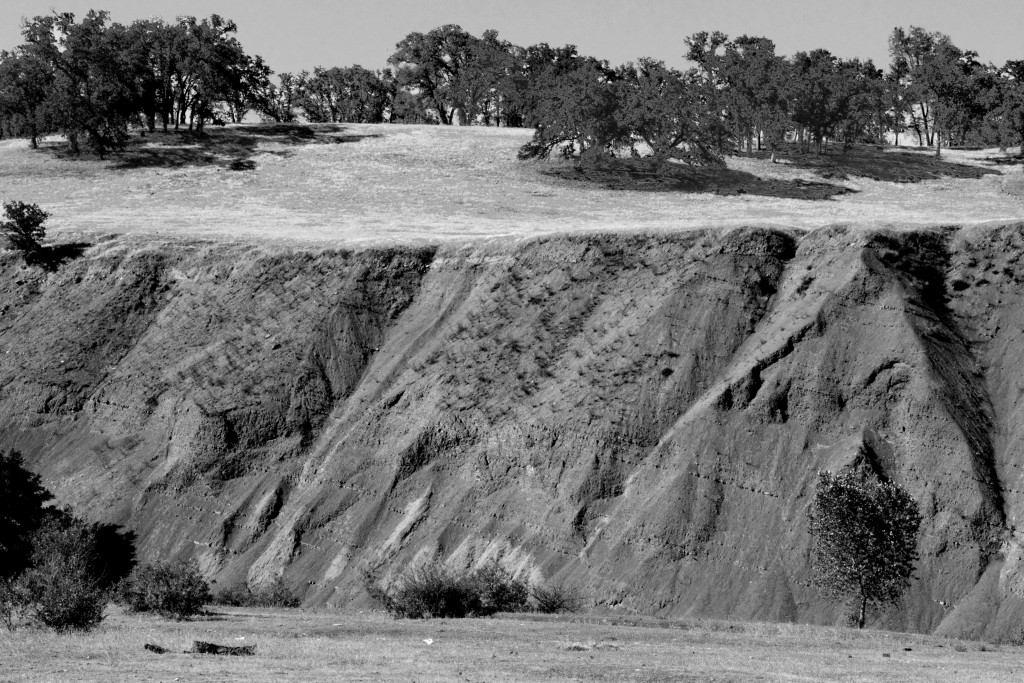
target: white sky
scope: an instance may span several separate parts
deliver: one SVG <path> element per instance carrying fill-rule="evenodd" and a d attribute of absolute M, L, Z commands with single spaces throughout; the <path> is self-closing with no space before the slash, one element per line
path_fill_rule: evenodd
<path fill-rule="evenodd" d="M 699 30 L 720 30 L 730 35 L 763 35 L 775 41 L 781 54 L 824 47 L 840 57 L 873 58 L 879 67 L 888 64 L 887 39 L 893 27 L 915 25 L 949 34 L 960 48 L 978 51 L 982 61 L 1000 64 L 1009 59 L 1024 59 L 1024 0 L 432 0 L 94 0 L 0 0 L 0 50 L 20 43 L 20 19 L 59 10 L 81 15 L 91 8 L 111 10 L 113 19 L 123 23 L 156 15 L 172 21 L 176 15 L 208 16 L 213 12 L 237 21 L 240 40 L 249 53 L 262 55 L 276 72 L 359 64 L 371 69 L 382 68 L 397 42 L 411 31 L 425 32 L 444 23 L 456 23 L 476 35 L 495 27 L 503 38 L 524 46 L 542 41 L 553 45 L 576 44 L 582 53 L 608 60 L 614 65 L 646 55 L 682 67 L 683 38 Z"/>

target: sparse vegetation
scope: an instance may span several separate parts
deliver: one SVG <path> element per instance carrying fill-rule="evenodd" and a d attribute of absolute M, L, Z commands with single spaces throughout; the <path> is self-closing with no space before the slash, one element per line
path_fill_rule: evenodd
<path fill-rule="evenodd" d="M 383 584 L 374 574 L 368 574 L 365 581 L 366 590 L 390 614 L 399 618 L 453 618 L 489 616 L 501 612 L 519 612 L 534 611 L 546 614 L 581 611 L 586 605 L 585 593 L 579 587 L 559 584 L 540 584 L 532 586 L 525 580 L 516 578 L 513 574 L 496 562 L 491 562 L 473 571 L 453 569 L 437 561 L 416 568 L 407 569 L 387 584 Z"/>
<path fill-rule="evenodd" d="M 541 583 L 531 587 L 530 592 L 536 611 L 545 614 L 572 613 L 580 612 L 586 609 L 589 601 L 585 590 L 580 586 L 572 584 Z"/>
<path fill-rule="evenodd" d="M 200 614 L 207 603 L 212 601 L 211 592 L 196 563 L 192 562 L 169 562 L 141 565 L 132 572 L 118 590 L 118 600 L 130 610 L 140 612 L 154 612 L 171 619 L 184 620 Z"/>
<path fill-rule="evenodd" d="M 301 598 L 285 584 L 283 577 L 277 577 L 275 580 L 254 590 L 250 589 L 248 585 L 243 583 L 228 587 L 214 594 L 212 600 L 214 604 L 245 607 L 285 608 L 298 607 L 301 603 Z"/>
<path fill-rule="evenodd" d="M 338 679 L 340 671 L 348 680 L 493 680 L 502 676 L 526 683 L 572 680 L 760 680 L 769 672 L 778 679 L 811 680 L 982 682 L 1019 680 L 1020 650 L 1009 646 L 992 647 L 921 634 L 867 631 L 802 624 L 741 623 L 692 619 L 660 619 L 619 614 L 602 617 L 518 615 L 498 619 L 442 622 L 396 621 L 379 612 L 291 611 L 224 608 L 212 619 L 189 622 L 147 620 L 112 609 L 101 629 L 72 637 L 28 629 L 0 634 L 4 679 L 37 683 L 65 680 L 235 680 L 295 683 Z M 144 643 L 158 643 L 173 653 L 190 649 L 196 639 L 225 645 L 257 645 L 257 657 L 230 658 L 174 655 L 157 656 L 143 648 Z M 570 649 L 575 643 L 590 649 Z"/>

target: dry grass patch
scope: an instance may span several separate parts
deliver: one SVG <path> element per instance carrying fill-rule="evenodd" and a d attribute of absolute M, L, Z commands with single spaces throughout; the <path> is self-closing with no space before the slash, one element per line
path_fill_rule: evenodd
<path fill-rule="evenodd" d="M 992 151 L 945 151 L 941 161 L 916 151 L 859 149 L 843 155 L 789 157 L 774 165 L 767 158 L 730 157 L 728 173 L 716 178 L 685 172 L 669 181 L 632 170 L 582 182 L 558 179 L 573 175 L 557 162 L 517 162 L 516 150 L 531 137 L 528 130 L 389 125 L 322 125 L 308 126 L 228 126 L 201 138 L 181 132 L 134 138 L 129 150 L 106 161 L 64 157 L 58 139 L 44 143 L 42 151 L 29 150 L 26 141 L 0 141 L 0 198 L 37 203 L 52 214 L 51 235 L 66 240 L 112 233 L 289 242 L 320 246 L 423 243 L 493 237 L 521 237 L 578 231 L 665 230 L 753 225 L 810 229 L 837 223 L 908 227 L 1010 220 L 1024 215 L 1020 193 L 1006 191 L 1002 174 L 1015 171 L 1007 155 Z"/>
<path fill-rule="evenodd" d="M 29 630 L 0 634 L 0 658 L 6 663 L 5 680 L 32 682 L 139 680 L 296 681 L 320 680 L 517 681 L 602 680 L 606 681 L 787 680 L 887 681 L 1016 681 L 1024 671 L 1019 648 L 952 641 L 920 635 L 779 624 L 737 623 L 608 616 L 523 618 L 517 615 L 485 620 L 395 621 L 379 613 L 340 614 L 326 611 L 219 609 L 212 617 L 189 623 L 168 622 L 153 617 L 112 613 L 96 633 L 64 636 Z M 195 639 L 227 645 L 256 645 L 256 656 L 236 657 L 184 654 Z M 160 656 L 142 649 L 147 642 L 164 646 L 172 652 Z"/>

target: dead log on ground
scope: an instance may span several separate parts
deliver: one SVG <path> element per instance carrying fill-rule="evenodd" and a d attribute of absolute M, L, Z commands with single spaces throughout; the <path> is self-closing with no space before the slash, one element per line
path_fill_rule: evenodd
<path fill-rule="evenodd" d="M 242 646 L 224 646 L 202 641 L 194 641 L 192 649 L 185 652 L 191 654 L 205 654 L 224 655 L 243 656 L 254 655 L 256 650 L 256 645 Z"/>

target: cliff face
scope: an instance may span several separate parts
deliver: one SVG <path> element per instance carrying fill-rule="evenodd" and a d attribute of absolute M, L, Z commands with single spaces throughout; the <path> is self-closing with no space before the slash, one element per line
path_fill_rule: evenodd
<path fill-rule="evenodd" d="M 312 605 L 361 599 L 361 573 L 370 568 L 392 569 L 429 554 L 467 565 L 496 557 L 523 572 L 587 583 L 601 604 L 664 614 L 834 622 L 842 612 L 810 586 L 806 514 L 818 472 L 863 463 L 909 488 L 924 513 L 918 578 L 903 605 L 878 617 L 888 627 L 994 637 L 1014 629 L 1024 604 L 1024 551 L 1014 528 L 1024 502 L 1024 381 L 1017 363 L 1024 353 L 1024 279 L 1020 225 L 884 234 L 832 228 L 799 236 L 763 230 L 630 236 L 580 236 L 456 247 L 306 253 L 218 244 L 101 242 L 53 274 L 24 268 L 12 253 L 0 254 L 0 447 L 18 447 L 59 498 L 87 515 L 126 524 L 138 532 L 144 557 L 194 556 L 219 583 L 284 576 Z"/>

